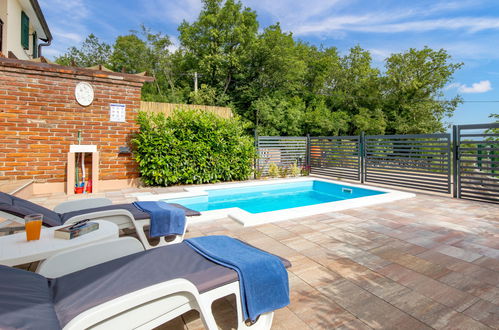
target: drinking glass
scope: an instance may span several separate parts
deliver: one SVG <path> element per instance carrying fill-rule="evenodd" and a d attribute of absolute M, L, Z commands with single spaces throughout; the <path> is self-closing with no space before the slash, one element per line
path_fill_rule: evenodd
<path fill-rule="evenodd" d="M 25 228 L 27 241 L 36 240 L 38 240 L 40 237 L 41 228 L 42 224 L 43 216 L 42 214 L 31 214 L 24 217 L 25 221 Z"/>

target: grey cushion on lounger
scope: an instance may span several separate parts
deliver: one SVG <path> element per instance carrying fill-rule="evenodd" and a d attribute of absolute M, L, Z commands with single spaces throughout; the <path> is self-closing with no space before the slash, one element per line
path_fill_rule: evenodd
<path fill-rule="evenodd" d="M 192 282 L 198 289 L 202 293 L 238 280 L 238 276 L 236 272 L 228 268 L 216 264 L 204 258 L 185 243 L 179 243 L 142 252 L 117 259 L 76 272 L 50 281 L 52 289 L 55 308 L 62 326 L 66 325 L 73 318 L 85 310 L 126 294 L 156 284 L 176 278 L 184 278 Z M 287 268 L 291 265 L 289 261 L 282 259 Z"/>
<path fill-rule="evenodd" d="M 137 253 L 117 259 L 63 276 L 56 279 L 47 279 L 37 274 L 5 266 L 0 266 L 0 329 L 59 329 L 81 313 L 91 308 L 124 295 L 149 286 L 177 278 L 184 278 L 192 282 L 198 289 L 202 293 L 238 280 L 237 272 L 216 264 L 202 257 L 185 243 L 181 243 Z M 286 267 L 292 265 L 286 260 L 281 258 Z"/>
<path fill-rule="evenodd" d="M 0 193 L 0 211 L 2 211 L 22 218 L 28 214 L 39 213 L 43 214 L 43 223 L 48 226 L 58 226 L 64 224 L 61 220 L 60 214 L 53 211 L 49 209 L 36 204 L 24 199 L 1 192 Z"/>
<path fill-rule="evenodd" d="M 0 265 L 0 329 L 60 329 L 59 321 L 55 312 L 48 283 L 46 278 L 40 275 L 22 270 Z"/>
<path fill-rule="evenodd" d="M 140 220 L 149 218 L 149 214 L 140 210 L 130 203 L 128 204 L 115 204 L 107 206 L 76 211 L 60 214 L 49 209 L 29 201 L 6 193 L 0 192 L 0 211 L 2 211 L 16 216 L 22 218 L 28 214 L 39 213 L 43 214 L 43 224 L 49 227 L 58 226 L 62 225 L 69 219 L 74 216 L 88 213 L 109 210 L 124 209 L 131 212 L 135 219 Z M 171 205 L 184 209 L 186 212 L 186 216 L 196 216 L 200 215 L 200 212 L 186 208 L 181 205 L 171 203 Z"/>
<path fill-rule="evenodd" d="M 130 212 L 136 220 L 150 219 L 150 215 L 146 212 L 141 211 L 136 207 L 130 203 L 128 204 L 116 204 L 100 207 L 81 210 L 69 212 L 61 214 L 62 221 L 63 223 L 74 216 L 88 214 L 88 213 L 112 210 L 124 209 Z M 181 208 L 186 212 L 186 216 L 193 216 L 200 215 L 200 213 L 196 211 L 186 208 L 178 204 L 170 204 L 170 205 Z"/>

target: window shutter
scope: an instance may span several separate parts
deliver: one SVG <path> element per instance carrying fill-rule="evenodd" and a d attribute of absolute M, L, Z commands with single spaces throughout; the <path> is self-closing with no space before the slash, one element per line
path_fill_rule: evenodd
<path fill-rule="evenodd" d="M 32 42 L 33 48 L 33 58 L 38 58 L 38 39 L 36 31 L 34 31 L 33 34 L 33 44 Z"/>
<path fill-rule="evenodd" d="M 21 44 L 24 49 L 29 49 L 29 17 L 23 12 L 21 12 Z"/>

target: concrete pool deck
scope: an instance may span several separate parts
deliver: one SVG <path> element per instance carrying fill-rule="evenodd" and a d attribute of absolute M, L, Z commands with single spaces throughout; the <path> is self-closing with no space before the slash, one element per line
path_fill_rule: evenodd
<path fill-rule="evenodd" d="M 187 237 L 216 234 L 230 235 L 289 259 L 294 265 L 289 271 L 291 291 L 291 305 L 276 312 L 272 329 L 492 329 L 499 329 L 499 205 L 461 200 L 418 192 L 415 197 L 394 202 L 346 210 L 251 227 L 245 227 L 227 218 L 216 221 L 189 225 Z M 91 197 L 107 197 L 118 203 L 134 201 L 138 193 L 160 193 L 180 191 L 181 187 L 163 188 L 129 189 L 97 194 Z M 234 313 L 231 300 L 221 300 L 213 306 L 217 321 L 222 329 L 234 328 Z M 160 327 L 162 329 L 203 329 L 196 312 L 190 312 Z M 63 194 L 30 199 L 50 207 L 67 198 Z"/>

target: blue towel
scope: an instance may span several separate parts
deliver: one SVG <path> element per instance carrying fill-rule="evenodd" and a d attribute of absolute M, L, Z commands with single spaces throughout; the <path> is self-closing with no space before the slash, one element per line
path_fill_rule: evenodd
<path fill-rule="evenodd" d="M 188 239 L 186 242 L 195 250 L 206 258 L 216 263 L 232 269 L 238 273 L 240 284 L 242 307 L 245 320 L 255 321 L 259 315 L 268 312 L 287 306 L 290 302 L 289 297 L 289 290 L 288 275 L 284 265 L 278 257 L 248 245 L 238 240 L 225 236 L 207 236 Z"/>
<path fill-rule="evenodd" d="M 186 224 L 185 211 L 177 207 L 172 206 L 164 202 L 158 201 L 144 201 L 133 203 L 137 208 L 150 214 L 150 237 L 156 237 L 172 235 L 182 235 Z"/>

